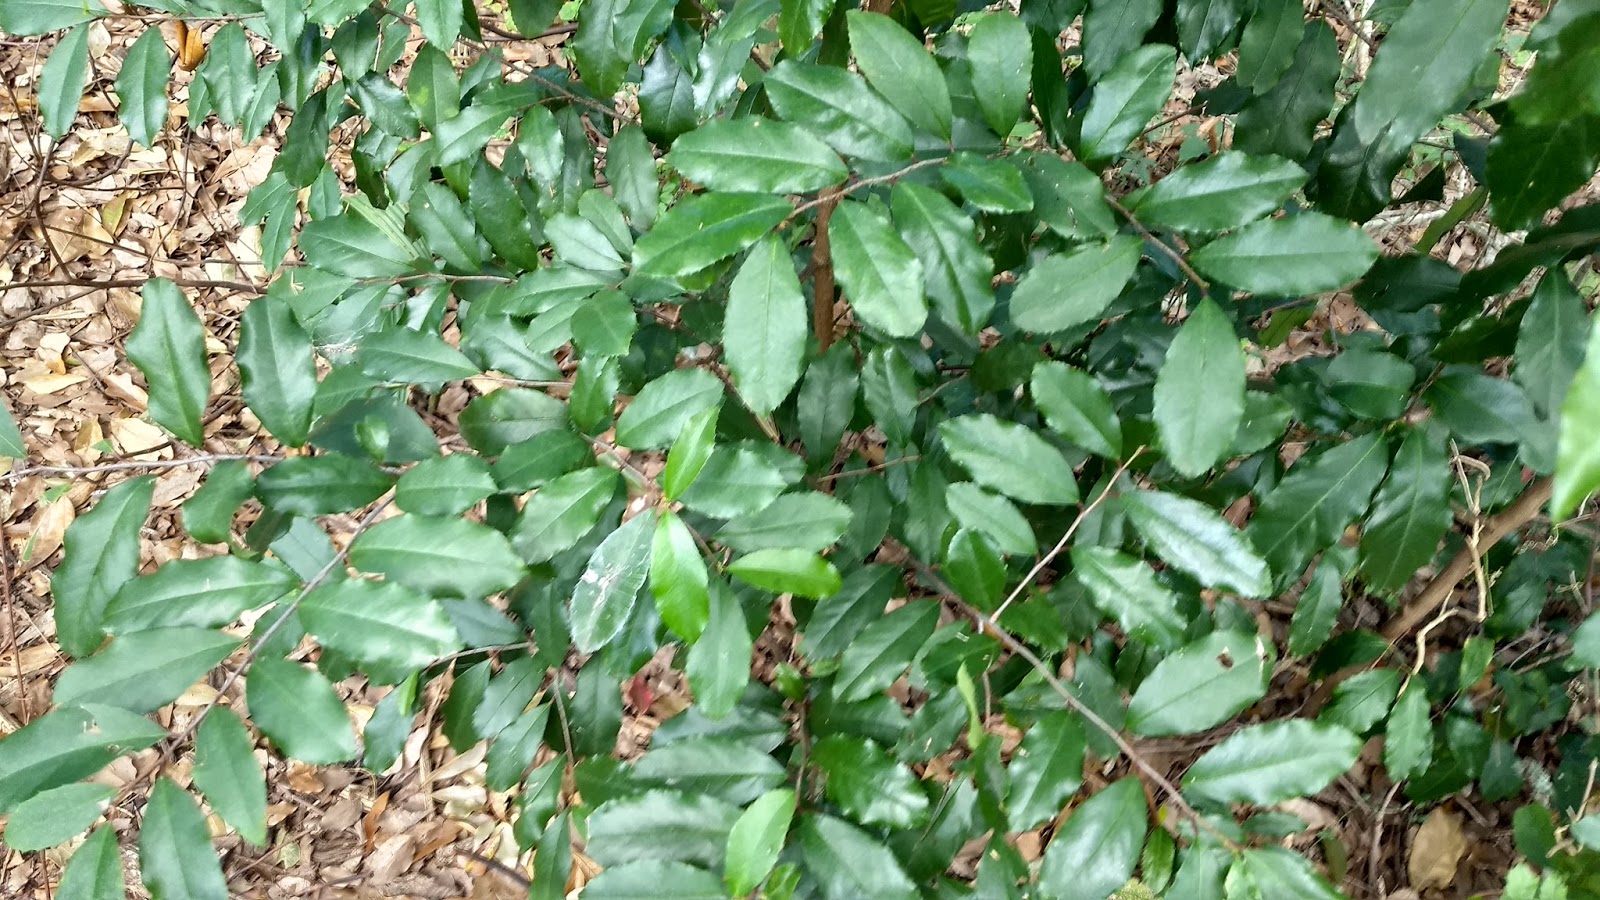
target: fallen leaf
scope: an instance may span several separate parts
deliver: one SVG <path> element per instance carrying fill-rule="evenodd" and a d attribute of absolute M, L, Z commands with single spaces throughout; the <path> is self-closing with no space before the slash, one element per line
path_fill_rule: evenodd
<path fill-rule="evenodd" d="M 1411 887 L 1420 891 L 1432 888 L 1446 888 L 1454 882 L 1458 866 L 1467 849 L 1467 840 L 1462 828 L 1462 816 L 1441 806 L 1432 811 L 1418 830 L 1412 842 L 1408 870 Z"/>

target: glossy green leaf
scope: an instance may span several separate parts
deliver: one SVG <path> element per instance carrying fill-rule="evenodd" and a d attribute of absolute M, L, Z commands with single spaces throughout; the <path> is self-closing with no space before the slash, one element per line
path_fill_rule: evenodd
<path fill-rule="evenodd" d="M 1098 176 L 1081 163 L 1065 160 L 1053 154 L 1029 153 L 1016 157 L 1035 201 L 1034 210 L 1042 223 L 1061 236 L 1070 240 L 1099 239 L 1111 238 L 1119 224 L 1107 202 L 1105 189 Z"/>
<path fill-rule="evenodd" d="M 527 656 L 509 662 L 491 678 L 485 687 L 480 701 L 472 712 L 472 727 L 479 736 L 496 740 L 521 717 L 531 702 L 544 678 L 546 669 L 535 657 Z"/>
<path fill-rule="evenodd" d="M 1194 641 L 1162 659 L 1140 685 L 1128 706 L 1128 727 L 1136 733 L 1148 736 L 1197 733 L 1218 725 L 1265 695 L 1275 655 L 1271 646 L 1256 635 L 1233 631 L 1219 631 Z"/>
<path fill-rule="evenodd" d="M 86 25 L 77 25 L 65 34 L 51 50 L 35 84 L 40 121 L 46 133 L 59 141 L 71 128 L 83 96 L 88 74 L 88 29 Z"/>
<path fill-rule="evenodd" d="M 680 428 L 668 452 L 661 478 L 662 494 L 669 500 L 676 500 L 694 483 L 712 455 L 720 407 L 713 406 L 690 417 Z"/>
<path fill-rule="evenodd" d="M 348 761 L 356 756 L 355 733 L 343 703 L 328 680 L 317 671 L 292 661 L 270 657 L 259 657 L 252 662 L 246 677 L 246 693 L 252 721 L 287 756 L 310 764 L 325 765 Z"/>
<path fill-rule="evenodd" d="M 180 626 L 216 627 L 230 623 L 242 613 L 275 601 L 297 586 L 300 579 L 280 565 L 249 561 L 233 555 L 199 559 L 170 561 L 153 572 L 122 584 L 105 609 L 105 626 L 113 634 L 125 635 L 150 629 Z"/>
<path fill-rule="evenodd" d="M 729 834 L 724 871 L 724 879 L 730 896 L 744 896 L 750 894 L 767 876 L 778 859 L 795 812 L 796 796 L 794 790 L 784 788 L 769 791 L 750 804 L 735 823 Z"/>
<path fill-rule="evenodd" d="M 951 100 L 943 73 L 922 44 L 893 19 L 877 13 L 853 10 L 846 15 L 851 48 L 859 68 L 870 84 L 914 125 L 938 137 L 949 140 L 952 124 Z"/>
<path fill-rule="evenodd" d="M 783 402 L 799 380 L 809 327 L 809 311 L 787 246 L 772 236 L 754 246 L 730 284 L 723 330 L 725 356 L 741 399 L 752 412 L 765 416 Z"/>
<path fill-rule="evenodd" d="M 730 587 L 718 578 L 710 583 L 710 614 L 705 628 L 689 653 L 685 672 L 696 699 L 696 709 L 712 720 L 724 719 L 734 710 L 745 691 L 750 677 L 750 656 L 753 645 L 742 610 Z"/>
<path fill-rule="evenodd" d="M 707 567 L 692 533 L 675 512 L 663 511 L 657 524 L 652 544 L 649 577 L 649 584 L 657 609 L 666 625 L 691 643 L 699 638 L 709 620 L 710 604 Z"/>
<path fill-rule="evenodd" d="M 1334 544 L 1349 524 L 1367 509 L 1370 498 L 1387 471 L 1388 447 L 1381 434 L 1371 433 L 1336 446 L 1312 458 L 1300 460 L 1262 500 L 1245 531 L 1247 539 L 1262 555 L 1280 586 L 1298 579 L 1312 555 Z"/>
<path fill-rule="evenodd" d="M 607 868 L 584 886 L 584 896 L 590 900 L 722 900 L 725 896 L 723 883 L 714 873 L 680 862 L 649 860 Z"/>
<path fill-rule="evenodd" d="M 1253 10 L 1255 4 L 1242 0 L 1181 0 L 1178 6 L 1177 25 L 1180 41 L 1187 59 L 1192 63 L 1231 49 L 1230 42 L 1235 32 L 1242 13 Z"/>
<path fill-rule="evenodd" d="M 1077 502 L 1079 495 L 1071 468 L 1060 452 L 1027 427 L 986 414 L 975 414 L 940 422 L 939 432 L 946 451 L 952 459 L 969 471 L 976 482 L 1022 502 L 1053 505 Z"/>
<path fill-rule="evenodd" d="M 60 900 L 124 900 L 127 891 L 115 828 L 107 825 L 94 830 L 85 842 L 77 848 L 68 862 L 54 895 Z"/>
<path fill-rule="evenodd" d="M 1277 155 L 1301 162 L 1311 154 L 1316 127 L 1332 110 L 1335 100 L 1335 85 L 1341 73 L 1340 47 L 1328 24 L 1319 20 L 1304 25 L 1296 32 L 1298 44 L 1289 68 L 1270 89 L 1249 101 L 1235 119 L 1234 148 L 1248 153 Z M 1303 20 L 1303 12 L 1298 9 L 1293 13 L 1297 23 Z M 1259 21 L 1263 14 L 1258 12 L 1251 22 Z M 1296 0 L 1281 0 L 1290 4 Z"/>
<path fill-rule="evenodd" d="M 354 510 L 368 505 L 384 494 L 391 485 L 390 477 L 367 462 L 341 454 L 327 454 L 316 456 L 292 457 L 273 464 L 257 477 L 257 492 L 264 504 L 277 512 L 310 517 Z"/>
<path fill-rule="evenodd" d="M 488 464 L 477 456 L 459 453 L 424 460 L 401 476 L 396 486 L 395 504 L 407 512 L 427 516 L 452 516 L 466 511 L 496 491 L 496 484 Z"/>
<path fill-rule="evenodd" d="M 550 218 L 545 224 L 545 231 L 558 259 L 567 264 L 591 271 L 610 273 L 620 271 L 625 265 L 624 258 L 596 225 L 584 218 L 568 213 L 560 213 Z"/>
<path fill-rule="evenodd" d="M 0 742 L 0 811 L 9 812 L 22 802 L 46 790 L 70 783 L 95 773 L 116 758 L 146 748 L 165 736 L 167 732 L 144 717 L 120 708 L 95 704 L 78 707 L 59 707 L 35 719 Z"/>
<path fill-rule="evenodd" d="M 772 548 L 791 548 L 806 552 L 821 552 L 840 538 L 849 526 L 852 514 L 848 506 L 832 496 L 815 492 L 784 494 L 760 511 L 734 518 L 711 536 L 715 541 L 733 549 L 746 552 Z"/>
<path fill-rule="evenodd" d="M 1018 831 L 1030 830 L 1053 820 L 1082 785 L 1085 750 L 1083 727 L 1076 714 L 1062 710 L 1045 714 L 1029 729 L 1014 754 L 1008 771 L 1009 779 L 1006 807 L 1008 829 Z"/>
<path fill-rule="evenodd" d="M 488 752 L 485 779 L 491 790 L 509 790 L 522 779 L 523 774 L 534 761 L 543 743 L 543 739 L 552 713 L 552 704 L 545 703 L 522 712 L 513 724 L 500 732 L 491 743 Z"/>
<path fill-rule="evenodd" d="M 845 650 L 834 684 L 834 694 L 840 701 L 851 702 L 862 700 L 889 686 L 904 672 L 923 645 L 933 633 L 938 621 L 939 607 L 931 602 L 910 602 L 874 621 L 860 632 Z"/>
<path fill-rule="evenodd" d="M 723 390 L 722 382 L 706 369 L 675 369 L 657 377 L 642 388 L 617 420 L 617 442 L 632 449 L 651 449 L 665 446 L 674 440 L 694 417 L 716 407 L 721 402 Z"/>
<path fill-rule="evenodd" d="M 727 568 L 728 573 L 750 585 L 775 594 L 793 594 L 806 597 L 821 597 L 835 593 L 841 586 L 840 575 L 833 565 L 818 555 L 797 548 L 774 547 L 753 551 L 733 561 Z"/>
<path fill-rule="evenodd" d="M 1537 425 L 1529 399 L 1519 385 L 1507 379 L 1492 377 L 1477 371 L 1458 368 L 1446 371 L 1434 379 L 1425 396 L 1437 417 L 1459 441 L 1470 444 L 1491 443 L 1518 443 Z"/>
<path fill-rule="evenodd" d="M 358 579 L 346 579 L 321 585 L 304 598 L 297 610 L 298 619 L 308 633 L 314 635 L 323 646 L 359 664 L 375 683 L 394 683 L 461 647 L 461 639 L 441 605 L 399 582 L 377 582 Z"/>
<path fill-rule="evenodd" d="M 1588 495 L 1600 488 L 1600 423 L 1600 366 L 1600 328 L 1591 328 L 1584 362 L 1575 375 L 1561 407 L 1561 427 L 1558 442 L 1557 460 L 1550 509 L 1551 518 L 1558 522 L 1570 515 Z"/>
<path fill-rule="evenodd" d="M 893 106 L 870 88 L 864 79 L 844 69 L 789 59 L 773 66 L 762 81 L 764 91 L 780 117 L 801 126 L 820 137 L 842 155 L 868 160 L 894 162 L 908 159 L 912 153 L 913 139 L 911 126 Z"/>
<path fill-rule="evenodd" d="M 202 812 L 193 797 L 165 776 L 157 780 L 144 807 L 139 837 L 139 857 L 141 881 L 156 900 L 208 900 L 227 896 L 226 882 Z"/>
<path fill-rule="evenodd" d="M 1198 501 L 1175 494 L 1156 491 L 1139 491 L 1122 494 L 1123 507 L 1130 521 L 1155 554 L 1166 563 L 1191 575 L 1204 586 L 1251 597 L 1268 596 L 1271 592 L 1271 576 L 1265 561 L 1257 554 L 1248 539 L 1212 508 Z"/>
<path fill-rule="evenodd" d="M 1133 275 L 1141 256 L 1143 242 L 1131 236 L 1117 236 L 1108 242 L 1087 244 L 1070 251 L 1049 256 L 1032 267 L 1019 281 L 1010 301 L 1011 316 L 1016 325 L 1026 330 L 1044 333 L 1060 332 L 1099 320 Z"/>
<path fill-rule="evenodd" d="M 801 127 L 788 123 L 752 117 L 730 120 L 715 120 L 677 138 L 665 160 L 690 180 L 711 190 L 791 194 L 817 191 L 841 183 L 849 172 L 831 146 Z"/>
<path fill-rule="evenodd" d="M 1363 743 L 1360 737 L 1342 727 L 1301 719 L 1287 719 L 1244 727 L 1201 756 L 1184 775 L 1182 789 L 1223 803 L 1248 803 L 1264 806 L 1317 793 L 1354 764 Z"/>
<path fill-rule="evenodd" d="M 667 787 L 694 795 L 707 795 L 738 805 L 748 803 L 785 780 L 785 768 L 766 751 L 734 738 L 710 736 L 683 738 L 653 749 L 642 757 L 633 767 L 631 777 L 642 785 Z"/>
<path fill-rule="evenodd" d="M 1378 419 L 1398 418 L 1411 400 L 1411 387 L 1417 374 L 1411 365 L 1394 354 L 1376 351 L 1352 349 L 1338 354 L 1323 372 L 1323 379 L 1328 388 L 1328 393 L 1342 405 L 1361 416 Z"/>
<path fill-rule="evenodd" d="M 1231 286 L 1254 293 L 1281 296 L 1299 296 L 1336 290 L 1347 286 L 1367 272 L 1379 255 L 1379 248 L 1372 239 L 1349 223 L 1323 214 L 1307 212 L 1288 217 L 1257 222 L 1207 244 L 1190 255 L 1191 262 L 1202 274 Z"/>
<path fill-rule="evenodd" d="M 267 430 L 282 443 L 296 447 L 304 445 L 310 430 L 313 406 L 318 385 L 311 337 L 300 324 L 287 302 L 270 293 L 251 301 L 241 317 L 239 345 L 236 356 L 241 378 L 241 391 L 246 403 Z"/>
<path fill-rule="evenodd" d="M 598 0 L 582 7 L 579 13 L 579 27 L 572 46 L 572 54 L 585 85 L 597 96 L 608 99 L 620 89 L 629 69 L 639 61 L 649 43 L 667 29 L 672 20 L 672 3 L 667 0 Z"/>
<path fill-rule="evenodd" d="M 324 271 L 353 278 L 390 278 L 411 272 L 419 254 L 414 247 L 398 242 L 397 238 L 357 215 L 347 213 L 328 218 L 315 220 L 304 225 L 297 242 L 308 264 Z"/>
<path fill-rule="evenodd" d="M 777 33 L 784 47 L 792 53 L 798 53 L 812 45 L 833 10 L 835 0 L 782 0 L 777 27 Z"/>
<path fill-rule="evenodd" d="M 1488 148 L 1486 173 L 1494 222 L 1500 228 L 1508 231 L 1525 229 L 1539 225 L 1545 214 L 1583 186 L 1600 164 L 1600 116 L 1569 113 L 1563 119 L 1544 125 L 1532 125 L 1513 119 L 1497 131 Z"/>
<path fill-rule="evenodd" d="M 364 337 L 357 351 L 357 361 L 363 371 L 375 378 L 388 382 L 438 386 L 444 382 L 472 377 L 479 374 L 479 368 L 467 357 L 437 335 L 403 328 L 389 328 Z"/>
<path fill-rule="evenodd" d="M 1513 376 L 1526 391 L 1537 409 L 1547 414 L 1558 412 L 1576 373 L 1583 363 L 1589 327 L 1586 304 L 1567 277 L 1561 272 L 1547 272 L 1540 281 L 1519 327 L 1515 351 Z"/>
<path fill-rule="evenodd" d="M 1276 209 L 1307 181 L 1307 172 L 1292 161 L 1273 156 L 1254 156 L 1237 152 L 1224 152 L 1199 163 L 1183 166 L 1140 193 L 1131 210 L 1144 225 L 1193 232 L 1223 231 L 1245 225 Z"/>
<path fill-rule="evenodd" d="M 66 655 L 82 658 L 94 652 L 103 643 L 105 609 L 117 591 L 137 574 L 140 557 L 140 532 L 148 515 L 154 487 L 154 477 L 144 476 L 125 481 L 108 490 L 93 509 L 74 520 L 64 534 L 64 553 L 51 578 L 51 592 L 54 605 L 56 638 Z"/>
<path fill-rule="evenodd" d="M 1330 549 L 1316 568 L 1297 602 L 1291 619 L 1289 635 L 1289 652 L 1294 655 L 1307 655 L 1320 648 L 1331 635 L 1344 601 L 1343 575 L 1331 557 L 1338 548 Z"/>
<path fill-rule="evenodd" d="M 966 203 L 979 211 L 995 213 L 1014 213 L 1027 212 L 1033 208 L 1033 199 L 1022 173 L 1008 161 L 963 152 L 952 156 L 940 170 L 941 178 L 960 193 Z"/>
<path fill-rule="evenodd" d="M 208 367 L 203 324 L 177 286 L 164 278 L 147 281 L 142 291 L 143 301 L 139 321 L 126 341 L 127 356 L 144 374 L 149 391 L 148 413 L 151 419 L 188 444 L 200 447 L 204 439 L 202 417 L 210 398 L 211 375 Z"/>
<path fill-rule="evenodd" d="M 636 516 L 606 537 L 595 550 L 572 595 L 571 625 L 574 643 L 580 652 L 591 653 L 606 645 L 622 631 L 649 571 L 655 521 L 653 516 L 642 514 Z"/>
<path fill-rule="evenodd" d="M 1291 66 L 1305 29 L 1303 5 L 1297 0 L 1266 0 L 1258 4 L 1253 14 L 1249 16 L 1240 39 L 1235 77 L 1239 85 L 1258 95 L 1264 94 L 1275 86 Z"/>
<path fill-rule="evenodd" d="M 657 789 L 606 802 L 593 811 L 589 819 L 589 841 L 586 853 L 608 868 L 626 863 L 664 859 L 712 865 L 720 863 L 731 830 L 740 813 L 737 807 L 703 794 L 689 794 Z M 713 878 L 717 891 L 722 891 L 720 880 Z"/>
<path fill-rule="evenodd" d="M 257 846 L 265 846 L 267 841 L 266 786 L 264 773 L 254 754 L 254 740 L 237 715 L 229 709 L 219 708 L 211 711 L 197 731 L 195 741 L 194 783 L 213 810 L 237 830 L 244 839 Z"/>
<path fill-rule="evenodd" d="M 1122 427 L 1109 395 L 1092 375 L 1056 361 L 1046 361 L 1035 365 L 1030 380 L 1030 393 L 1050 428 L 1074 444 L 1092 453 L 1111 459 L 1119 458 L 1122 450 Z"/>
<path fill-rule="evenodd" d="M 793 208 L 782 197 L 756 193 L 704 193 L 681 200 L 661 216 L 655 227 L 634 244 L 633 265 L 639 274 L 670 278 L 691 275 L 713 264 L 736 254 L 758 241 L 787 217 Z"/>
<path fill-rule="evenodd" d="M 1123 886 L 1133 873 L 1148 830 L 1145 797 L 1141 782 L 1136 776 L 1121 779 L 1102 789 L 1076 808 L 1057 832 L 1046 849 L 1039 877 L 1040 888 L 1052 895 L 1063 897 L 1099 897 L 1108 895 Z"/>
<path fill-rule="evenodd" d="M 912 900 L 920 895 L 894 854 L 874 837 L 844 820 L 821 814 L 803 816 L 800 825 L 800 847 L 809 872 L 819 880 L 823 896 L 831 900 L 870 897 L 880 900 Z"/>
<path fill-rule="evenodd" d="M 497 455 L 514 445 L 545 431 L 567 427 L 567 405 L 538 389 L 506 388 L 477 398 L 462 411 L 458 419 L 462 434 L 473 448 L 484 454 Z"/>
<path fill-rule="evenodd" d="M 447 49 L 457 41 L 462 25 L 463 17 L 461 4 L 455 0 L 413 0 L 416 16 L 424 36 L 431 44 L 442 49 Z"/>
<path fill-rule="evenodd" d="M 227 657 L 240 645 L 240 640 L 220 632 L 202 628 L 180 627 L 154 629 L 114 638 L 105 649 L 66 668 L 56 683 L 53 699 L 58 705 L 69 706 L 90 702 L 118 706 L 142 713 L 152 711 L 171 702 Z"/>
<path fill-rule="evenodd" d="M 20 804 L 9 814 L 4 833 L 5 843 L 13 850 L 24 853 L 42 850 L 59 845 L 88 830 L 109 806 L 116 789 L 106 785 L 80 782 L 61 786 L 43 792 Z"/>
<path fill-rule="evenodd" d="M 1104 77 L 1114 64 L 1139 47 L 1147 33 L 1162 15 L 1163 3 L 1158 0 L 1090 0 L 1084 13 L 1082 26 L 1084 68 L 1091 81 L 1098 81 Z M 1062 22 L 1063 27 L 1070 23 Z"/>
<path fill-rule="evenodd" d="M 891 203 L 896 224 L 905 240 L 922 262 L 925 292 L 937 314 L 949 324 L 968 334 L 974 334 L 987 323 L 994 304 L 992 285 L 993 262 L 977 242 L 973 221 L 942 195 L 930 188 L 901 181 L 892 190 Z"/>
<path fill-rule="evenodd" d="M 1032 65 L 1032 45 L 1022 20 L 1004 11 L 979 16 L 968 35 L 967 58 L 971 64 L 973 91 L 985 121 L 994 132 L 1002 137 L 1007 137 L 1026 111 Z"/>
<path fill-rule="evenodd" d="M 522 578 L 524 567 L 505 535 L 482 524 L 460 518 L 400 515 L 378 523 L 357 537 L 350 549 L 349 561 L 359 569 L 380 574 L 424 593 L 477 599 L 512 587 Z"/>
<path fill-rule="evenodd" d="M 759 511 L 775 500 L 790 483 L 769 461 L 749 448 L 721 446 L 714 450 L 698 478 L 682 496 L 682 502 L 691 509 L 712 517 L 729 519 Z"/>
<path fill-rule="evenodd" d="M 1388 475 L 1375 496 L 1361 534 L 1359 566 L 1366 584 L 1377 591 L 1399 591 L 1432 560 L 1452 520 L 1450 497 L 1453 479 L 1444 437 L 1437 429 L 1421 428 L 1409 431 L 1395 456 Z"/>
<path fill-rule="evenodd" d="M 648 230 L 655 221 L 659 199 L 659 183 L 653 151 L 642 129 L 636 126 L 625 126 L 608 142 L 605 163 L 605 171 L 615 199 L 628 216 L 632 226 L 642 231 Z"/>
<path fill-rule="evenodd" d="M 1207 300 L 1194 309 L 1172 342 L 1156 380 L 1154 396 L 1154 416 L 1166 460 L 1182 475 L 1193 477 L 1205 472 L 1227 455 L 1244 414 L 1245 359 L 1231 321 L 1214 302 Z"/>
<path fill-rule="evenodd" d="M 1413 681 L 1400 695 L 1389 714 L 1384 741 L 1384 765 L 1391 779 L 1398 781 L 1418 776 L 1427 769 L 1432 759 L 1433 736 L 1430 718 L 1430 704 L 1421 681 Z"/>
<path fill-rule="evenodd" d="M 928 307 L 924 289 L 924 273 L 921 261 L 890 224 L 887 217 L 869 205 L 845 199 L 837 206 L 829 220 L 828 230 L 835 273 L 855 314 L 864 324 L 891 337 L 910 337 L 919 333 L 926 319 Z"/>
<path fill-rule="evenodd" d="M 829 801 L 858 823 L 893 828 L 913 828 L 927 819 L 929 803 L 911 771 L 897 762 L 871 741 L 841 736 L 830 736 L 817 741 L 812 747 L 811 759 L 825 779 L 824 788 Z"/>
<path fill-rule="evenodd" d="M 1090 164 L 1104 164 L 1123 152 L 1163 108 L 1174 83 L 1176 52 L 1172 47 L 1148 43 L 1121 56 L 1097 83 L 1083 116 L 1076 147 L 1079 157 Z"/>
<path fill-rule="evenodd" d="M 88 22 L 95 18 L 106 15 L 106 8 L 97 0 L 13 0 L 0 9 L 0 31 L 16 37 L 36 36 Z"/>
<path fill-rule="evenodd" d="M 491 139 L 498 133 L 510 113 L 504 106 L 479 104 L 466 107 L 456 115 L 441 119 L 433 129 L 433 135 L 438 151 L 440 165 L 450 165 L 466 161 L 481 153 Z"/>
<path fill-rule="evenodd" d="M 838 447 L 856 412 L 859 377 L 855 354 L 847 343 L 836 343 L 827 353 L 810 361 L 796 403 L 800 436 L 806 452 L 815 457 L 828 456 Z"/>
<path fill-rule="evenodd" d="M 1186 622 L 1178 609 L 1178 597 L 1158 581 L 1149 566 L 1140 560 L 1106 547 L 1077 546 L 1072 549 L 1073 574 L 1089 591 L 1098 606 L 1115 618 L 1130 637 L 1161 649 L 1172 649 L 1182 644 Z"/>
<path fill-rule="evenodd" d="M 963 527 L 980 533 L 1000 552 L 1021 556 L 1034 554 L 1037 549 L 1037 542 L 1030 523 L 1012 502 L 1004 497 L 989 492 L 972 482 L 960 482 L 949 486 L 946 496 L 946 501 L 949 511 Z"/>
<path fill-rule="evenodd" d="M 892 443 L 903 444 L 910 441 L 915 428 L 920 404 L 920 391 L 916 372 L 905 354 L 890 346 L 879 346 L 869 354 L 861 371 L 863 400 L 874 421 Z"/>
<path fill-rule="evenodd" d="M 881 617 L 897 583 L 897 570 L 886 566 L 865 566 L 848 574 L 838 592 L 819 601 L 805 626 L 801 645 L 806 656 L 814 661 L 837 656 L 850 646 L 859 632 Z"/>

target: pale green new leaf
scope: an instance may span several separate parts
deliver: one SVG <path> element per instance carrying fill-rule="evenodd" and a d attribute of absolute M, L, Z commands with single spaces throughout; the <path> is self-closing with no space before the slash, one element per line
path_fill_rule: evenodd
<path fill-rule="evenodd" d="M 188 444 L 199 447 L 204 441 L 202 417 L 210 397 L 211 377 L 207 361 L 204 326 L 177 286 L 170 281 L 158 278 L 145 283 L 139 321 L 126 341 L 127 356 L 145 376 L 149 396 L 148 413 L 151 419 Z"/>
<path fill-rule="evenodd" d="M 730 284 L 723 328 L 724 353 L 736 387 L 747 408 L 758 415 L 767 415 L 785 400 L 799 380 L 809 327 L 809 311 L 787 246 L 775 236 L 763 240 L 752 249 Z"/>
<path fill-rule="evenodd" d="M 193 779 L 209 805 L 246 840 L 257 846 L 265 846 L 267 841 L 267 823 L 266 814 L 267 792 L 264 773 L 254 754 L 254 740 L 237 714 L 227 708 L 214 708 L 202 723 L 196 734 Z"/>
<path fill-rule="evenodd" d="M 139 856 L 141 880 L 155 900 L 214 900 L 228 895 L 226 882 L 202 812 L 193 797 L 165 776 L 156 782 L 144 807 L 139 837 Z"/>
<path fill-rule="evenodd" d="M 662 620 L 669 628 L 693 644 L 704 631 L 710 615 L 709 577 L 707 567 L 692 533 L 677 514 L 669 510 L 662 513 L 653 538 L 649 577 L 649 586 Z"/>
<path fill-rule="evenodd" d="M 672 442 L 661 477 L 662 493 L 669 500 L 676 500 L 694 483 L 712 455 L 720 406 L 713 406 L 687 419 Z"/>
<path fill-rule="evenodd" d="M 735 823 L 729 835 L 724 868 L 724 878 L 730 896 L 741 897 L 750 894 L 766 877 L 779 857 L 795 811 L 796 795 L 791 789 L 776 789 L 766 793 L 750 804 Z"/>
<path fill-rule="evenodd" d="M 791 594 L 813 598 L 828 596 L 838 591 L 841 584 L 841 577 L 833 565 L 820 556 L 802 549 L 787 547 L 773 547 L 754 551 L 734 561 L 727 566 L 728 573 L 750 585 L 775 594 Z"/>
<path fill-rule="evenodd" d="M 571 626 L 574 644 L 580 652 L 591 653 L 606 645 L 620 633 L 625 625 L 650 568 L 655 519 L 652 515 L 640 513 L 605 538 L 595 550 L 572 595 Z"/>
<path fill-rule="evenodd" d="M 1568 517 L 1588 495 L 1600 488 L 1600 328 L 1592 328 L 1584 361 L 1574 376 L 1561 407 L 1561 423 L 1550 511 L 1552 520 L 1561 521 Z"/>

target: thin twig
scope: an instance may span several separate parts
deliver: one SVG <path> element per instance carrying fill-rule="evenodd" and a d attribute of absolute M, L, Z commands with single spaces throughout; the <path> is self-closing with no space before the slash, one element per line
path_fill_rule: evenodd
<path fill-rule="evenodd" d="M 202 454 L 181 459 L 165 460 L 116 462 L 89 466 L 31 466 L 20 468 L 0 476 L 0 483 L 14 483 L 25 478 L 36 476 L 55 477 L 71 477 L 88 476 L 117 471 L 142 471 L 163 470 L 193 466 L 206 466 L 225 461 L 243 461 L 267 464 L 279 462 L 286 457 L 266 454 Z"/>
<path fill-rule="evenodd" d="M 801 215 L 828 202 L 834 202 L 855 192 L 870 187 L 893 182 L 912 172 L 929 166 L 946 162 L 944 158 L 931 158 L 917 161 L 888 174 L 858 180 L 842 187 L 836 191 L 826 192 L 817 198 L 800 204 L 779 227 L 782 228 Z"/>
<path fill-rule="evenodd" d="M 1123 205 L 1119 201 L 1108 194 L 1105 198 L 1106 202 L 1121 215 L 1149 242 L 1153 244 L 1172 260 L 1190 281 L 1200 288 L 1203 294 L 1209 295 L 1209 283 L 1195 271 L 1182 254 L 1158 239 Z"/>

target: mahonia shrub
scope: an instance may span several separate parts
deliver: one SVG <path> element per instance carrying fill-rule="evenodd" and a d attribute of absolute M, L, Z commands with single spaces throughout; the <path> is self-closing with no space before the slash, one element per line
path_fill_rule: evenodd
<path fill-rule="evenodd" d="M 515 839 L 531 854 L 531 897 L 564 897 L 578 850 L 599 865 L 582 898 L 1102 898 L 1125 888 L 1177 898 L 1338 897 L 1351 869 L 1337 837 L 1285 842 L 1312 827 L 1291 812 L 1363 760 L 1418 813 L 1458 793 L 1518 808 L 1506 897 L 1600 897 L 1600 817 L 1587 812 L 1600 748 L 1589 678 L 1600 663 L 1600 618 L 1585 619 L 1593 531 L 1573 517 L 1600 480 L 1600 352 L 1587 353 L 1600 209 L 1583 190 L 1600 162 L 1600 3 L 1565 0 L 1508 44 L 1508 0 L 1399 0 L 1361 24 L 1302 0 L 1023 0 L 1020 9 L 951 2 L 512 0 L 490 9 L 454 0 L 153 0 L 114 80 L 121 120 L 138 145 L 163 139 L 174 59 L 159 13 L 193 25 L 186 115 L 257 134 L 290 110 L 271 169 L 241 210 L 276 278 L 243 312 L 235 355 L 242 400 L 270 438 L 259 458 L 218 460 L 181 514 L 192 540 L 227 550 L 137 571 L 153 479 L 121 480 L 71 525 L 53 582 L 57 640 L 73 661 L 56 682 L 53 708 L 0 742 L 0 807 L 12 847 L 39 849 L 89 834 L 69 859 L 59 897 L 122 897 L 118 837 L 97 819 L 110 791 L 85 780 L 115 758 L 156 745 L 194 757 L 191 785 L 154 772 L 136 838 L 142 881 L 160 899 L 227 896 L 200 802 L 250 844 L 270 842 L 255 731 L 287 758 L 386 771 L 425 710 L 457 751 L 487 740 L 487 785 L 516 795 Z M 125 350 L 149 385 L 149 420 L 199 446 L 212 383 L 200 319 L 179 285 L 153 278 Z M 59 138 L 77 114 L 99 0 L 6 0 L 0 30 L 51 47 L 38 86 L 41 125 Z M 653 658 L 683 674 L 691 700 L 632 762 L 614 757 L 625 686 Z M 1509 237 L 1492 259 L 1458 267 L 1430 252 L 1459 223 L 1487 219 Z M 1275 350 L 1334 300 L 1360 309 L 1359 327 L 1325 330 L 1314 354 Z M 206 676 L 248 714 L 215 703 L 164 728 L 148 716 Z M 334 684 L 355 675 L 389 690 L 358 732 Z M 1172 159 L 1152 159 L 1147 138 L 1187 115 L 1213 124 Z M 507 41 L 560 39 L 569 67 L 506 60 Z M 442 434 L 418 413 L 448 384 L 472 395 Z M 1421 236 L 1390 227 L 1426 203 L 1439 210 Z M 330 541 L 324 517 L 359 520 L 349 541 Z M 0 448 L 22 456 L 21 435 L 6 413 Z M 1028 831 L 1044 843 L 1031 861 L 1015 844 Z"/>

